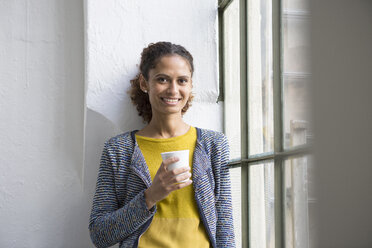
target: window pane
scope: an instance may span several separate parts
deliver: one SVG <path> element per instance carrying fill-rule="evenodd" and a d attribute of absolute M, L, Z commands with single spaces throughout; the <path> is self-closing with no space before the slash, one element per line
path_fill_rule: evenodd
<path fill-rule="evenodd" d="M 308 11 L 309 7 L 309 0 L 282 0 L 283 8 L 284 10 L 295 11 Z"/>
<path fill-rule="evenodd" d="M 274 165 L 272 161 L 267 163 L 261 164 L 250 165 L 249 170 L 249 217 L 250 247 L 255 248 L 275 248 L 275 223 L 274 206 L 275 202 L 274 193 Z"/>
<path fill-rule="evenodd" d="M 283 127 L 284 137 L 283 143 L 284 148 L 288 148 L 300 145 L 306 144 L 311 134 L 309 123 L 309 115 L 310 111 L 309 100 L 310 64 L 310 50 L 309 27 L 310 22 L 309 13 L 307 10 L 307 5 L 308 0 L 285 0 L 283 3 L 282 21 L 283 27 L 282 37 L 283 41 L 283 103 L 284 123 Z"/>
<path fill-rule="evenodd" d="M 242 236 L 241 225 L 242 221 L 241 204 L 241 168 L 239 167 L 237 168 L 231 168 L 230 171 L 231 183 L 232 199 L 233 211 L 234 223 L 234 227 L 236 246 L 238 248 L 242 246 L 241 244 Z"/>
<path fill-rule="evenodd" d="M 223 14 L 223 29 L 224 34 L 223 39 L 223 54 L 224 58 L 223 62 L 224 88 L 224 105 L 225 109 L 224 114 L 224 119 L 225 133 L 228 138 L 230 147 L 230 160 L 239 160 L 241 157 L 241 137 L 240 114 L 240 44 L 239 15 L 239 0 L 234 0 L 225 10 Z M 242 234 L 241 231 L 241 168 L 231 168 L 230 171 L 231 180 L 232 198 L 234 225 L 236 248 L 241 247 Z"/>
<path fill-rule="evenodd" d="M 249 0 L 247 9 L 248 13 L 248 81 L 249 119 L 249 155 L 251 155 L 273 151 L 273 65 L 272 42 L 272 5 L 270 0 Z"/>
<path fill-rule="evenodd" d="M 225 117 L 225 131 L 230 143 L 230 159 L 235 160 L 240 159 L 241 155 L 240 108 L 240 45 L 239 41 L 240 37 L 239 26 L 239 1 L 235 0 L 228 6 L 223 15 L 224 41 L 223 40 L 224 48 L 224 77 L 225 109 L 224 113 Z"/>
<path fill-rule="evenodd" d="M 303 157 L 286 160 L 284 168 L 284 210 L 285 242 L 285 248 L 311 248 L 315 247 L 314 240 L 315 232 L 314 234 L 315 229 L 313 221 L 315 215 L 314 212 L 315 207 L 314 186 L 313 171 L 312 157 L 308 156 L 309 157 Z"/>

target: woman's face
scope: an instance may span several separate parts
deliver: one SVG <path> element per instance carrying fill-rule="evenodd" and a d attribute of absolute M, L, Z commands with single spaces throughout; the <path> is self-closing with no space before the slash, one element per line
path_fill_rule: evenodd
<path fill-rule="evenodd" d="M 152 115 L 170 115 L 177 114 L 181 115 L 181 111 L 187 102 L 190 96 L 192 88 L 192 78 L 190 65 L 186 59 L 178 55 L 172 55 L 168 56 L 165 56 L 160 59 L 154 68 L 149 71 L 148 80 L 141 88 L 148 91 L 150 103 L 152 108 Z"/>

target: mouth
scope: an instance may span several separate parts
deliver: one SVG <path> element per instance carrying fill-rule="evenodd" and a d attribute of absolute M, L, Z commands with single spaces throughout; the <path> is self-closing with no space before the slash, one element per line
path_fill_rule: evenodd
<path fill-rule="evenodd" d="M 167 104 L 168 105 L 175 105 L 182 99 L 180 98 L 169 98 L 161 97 L 161 100 Z"/>

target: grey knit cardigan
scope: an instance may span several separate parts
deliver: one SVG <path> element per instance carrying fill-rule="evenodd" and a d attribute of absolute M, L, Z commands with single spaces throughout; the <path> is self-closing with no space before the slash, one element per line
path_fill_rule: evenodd
<path fill-rule="evenodd" d="M 120 242 L 120 248 L 127 247 L 137 247 L 139 239 L 149 226 L 156 211 L 156 206 L 148 210 L 145 201 L 144 192 L 152 183 L 148 167 L 135 139 L 135 130 L 117 136 L 106 142 L 102 154 L 89 225 L 90 235 L 93 242 L 97 247 L 108 247 Z M 235 247 L 232 212 L 230 181 L 229 170 L 227 166 L 229 155 L 228 141 L 222 133 L 204 129 L 197 128 L 197 140 L 194 154 L 192 176 L 195 198 L 200 216 L 213 247 Z"/>

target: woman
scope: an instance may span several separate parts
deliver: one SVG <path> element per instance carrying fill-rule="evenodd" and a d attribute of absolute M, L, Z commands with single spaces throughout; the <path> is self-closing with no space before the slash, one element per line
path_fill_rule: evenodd
<path fill-rule="evenodd" d="M 183 121 L 182 116 L 190 106 L 192 98 L 192 75 L 194 71 L 193 59 L 191 55 L 184 47 L 167 42 L 159 42 L 146 47 L 142 52 L 139 75 L 131 83 L 130 96 L 139 113 L 147 124 L 143 129 L 122 134 L 110 139 L 105 145 L 102 156 L 89 226 L 92 240 L 97 247 L 107 247 L 120 242 L 120 247 L 235 247 L 233 228 L 229 171 L 227 167 L 228 157 L 228 142 L 223 134 L 213 131 L 192 127 Z M 168 165 L 179 160 L 175 157 L 162 161 L 160 153 L 177 150 L 190 150 L 190 168 L 181 168 L 167 171 Z"/>

